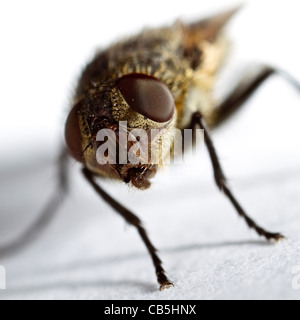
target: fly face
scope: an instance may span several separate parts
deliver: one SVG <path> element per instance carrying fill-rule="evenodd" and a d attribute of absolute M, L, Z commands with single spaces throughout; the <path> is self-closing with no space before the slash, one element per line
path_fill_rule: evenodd
<path fill-rule="evenodd" d="M 160 80 L 150 75 L 139 73 L 130 73 L 110 82 L 94 84 L 80 101 L 76 103 L 69 115 L 66 125 L 66 138 L 68 149 L 75 159 L 85 164 L 87 168 L 95 174 L 129 183 L 139 189 L 146 189 L 150 187 L 150 179 L 155 176 L 156 172 L 164 157 L 171 150 L 160 146 L 160 141 L 165 138 L 172 142 L 172 137 L 170 133 L 175 126 L 176 120 L 176 111 L 174 99 L 168 87 Z M 138 157 L 138 161 L 129 161 L 131 149 Z M 105 151 L 102 155 L 98 152 L 103 145 Z M 138 142 L 138 154 L 134 145 Z M 105 139 L 99 137 L 103 131 Z"/>

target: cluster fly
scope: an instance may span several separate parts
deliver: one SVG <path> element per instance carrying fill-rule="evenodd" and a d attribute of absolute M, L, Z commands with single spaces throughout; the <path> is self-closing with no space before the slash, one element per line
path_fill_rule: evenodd
<path fill-rule="evenodd" d="M 285 238 L 281 234 L 267 231 L 249 217 L 232 192 L 228 184 L 211 137 L 209 132 L 224 122 L 241 107 L 258 88 L 264 82 L 271 76 L 275 74 L 283 75 L 288 81 L 299 89 L 298 83 L 285 73 L 269 66 L 261 66 L 256 74 L 245 75 L 224 101 L 216 106 L 213 93 L 216 77 L 225 60 L 229 45 L 223 29 L 238 10 L 238 8 L 194 23 L 188 24 L 177 22 L 169 27 L 145 30 L 139 34 L 117 43 L 98 53 L 83 71 L 78 83 L 71 110 L 66 121 L 65 133 L 67 150 L 61 157 L 60 176 L 62 189 L 66 192 L 67 184 L 65 165 L 66 155 L 70 155 L 82 164 L 82 172 L 87 181 L 101 198 L 105 201 L 129 223 L 136 228 L 153 261 L 158 282 L 161 290 L 172 287 L 173 283 L 168 278 L 156 250 L 139 218 L 103 190 L 97 181 L 97 177 L 117 180 L 138 189 L 143 190 L 150 188 L 152 179 L 162 165 L 165 155 L 174 153 L 175 138 L 172 132 L 176 129 L 183 133 L 186 128 L 195 133 L 197 129 L 204 131 L 204 139 L 212 164 L 215 182 L 220 190 L 229 200 L 237 212 L 246 222 L 249 227 L 268 240 L 278 241 Z M 138 138 L 139 134 L 134 135 L 134 139 L 128 139 L 134 130 L 144 132 L 144 136 L 149 138 L 154 129 L 161 134 L 158 139 L 149 139 L 147 144 Z M 128 161 L 126 152 L 133 148 L 137 161 Z M 110 146 L 119 147 L 114 154 L 110 153 Z M 43 218 L 37 223 L 38 227 L 48 219 Z M 161 140 L 168 141 L 167 147 L 160 144 Z M 134 143 L 139 141 L 139 149 L 134 149 Z M 121 130 L 125 130 L 125 139 L 121 137 Z M 149 150 L 156 149 L 156 157 Z M 106 133 L 100 139 L 99 132 Z"/>

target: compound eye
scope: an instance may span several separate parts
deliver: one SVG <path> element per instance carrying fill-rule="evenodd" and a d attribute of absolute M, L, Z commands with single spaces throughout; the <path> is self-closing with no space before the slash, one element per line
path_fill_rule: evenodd
<path fill-rule="evenodd" d="M 78 161 L 84 163 L 81 134 L 80 130 L 79 117 L 79 109 L 81 105 L 77 103 L 73 108 L 69 114 L 69 115 L 66 122 L 65 129 L 65 136 L 67 147 L 69 151 L 70 154 Z"/>
<path fill-rule="evenodd" d="M 171 120 L 175 111 L 175 105 L 173 97 L 168 87 L 162 82 L 156 78 L 143 74 L 133 73 L 122 77 L 117 81 L 117 85 L 128 105 L 137 112 L 156 122 L 162 123 Z"/>

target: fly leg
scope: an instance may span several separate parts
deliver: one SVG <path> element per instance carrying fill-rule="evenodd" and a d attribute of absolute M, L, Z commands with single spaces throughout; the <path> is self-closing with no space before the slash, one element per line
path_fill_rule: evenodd
<path fill-rule="evenodd" d="M 90 184 L 100 197 L 106 202 L 128 222 L 128 223 L 136 228 L 142 239 L 151 256 L 156 272 L 158 282 L 160 286 L 160 291 L 174 286 L 171 281 L 168 279 L 162 266 L 162 262 L 157 254 L 157 249 L 153 245 L 150 240 L 145 229 L 142 224 L 141 220 L 135 215 L 115 200 L 102 189 L 95 181 L 93 173 L 88 170 L 87 168 L 83 168 L 82 172 L 85 177 Z"/>
<path fill-rule="evenodd" d="M 216 107 L 211 116 L 207 119 L 207 123 L 210 128 L 214 128 L 226 121 L 227 119 L 242 107 L 257 90 L 261 85 L 273 75 L 278 75 L 284 78 L 293 86 L 300 91 L 300 83 L 287 73 L 281 70 L 276 69 L 268 66 L 264 66 L 259 69 L 256 75 L 246 76 L 244 78 L 235 88 L 232 92 L 220 105 Z"/>
<path fill-rule="evenodd" d="M 266 230 L 259 226 L 254 220 L 249 217 L 237 200 L 233 194 L 229 187 L 224 173 L 220 163 L 207 126 L 201 114 L 198 112 L 193 115 L 192 122 L 192 127 L 194 131 L 198 127 L 203 130 L 204 130 L 205 142 L 207 148 L 212 162 L 214 172 L 215 182 L 219 188 L 225 195 L 230 201 L 240 216 L 245 219 L 246 222 L 249 227 L 254 229 L 259 235 L 264 237 L 268 240 L 272 240 L 278 241 L 284 239 L 284 236 L 279 233 L 273 233 Z"/>
<path fill-rule="evenodd" d="M 35 222 L 25 231 L 14 242 L 0 248 L 0 258 L 10 255 L 18 251 L 24 247 L 37 238 L 39 234 L 43 231 L 55 216 L 64 199 L 68 189 L 68 155 L 67 151 L 64 147 L 58 159 L 58 172 L 57 172 L 59 184 L 53 194 L 49 201 L 44 208 Z"/>

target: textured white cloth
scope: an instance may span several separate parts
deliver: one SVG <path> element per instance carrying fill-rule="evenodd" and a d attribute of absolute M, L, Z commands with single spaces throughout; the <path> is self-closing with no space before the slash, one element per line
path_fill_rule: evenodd
<path fill-rule="evenodd" d="M 300 263 L 299 247 L 300 209 L 299 197 L 300 177 L 299 167 L 290 163 L 285 169 L 277 170 L 272 168 L 264 172 L 259 172 L 260 163 L 256 164 L 257 174 L 249 163 L 240 165 L 245 170 L 249 169 L 252 175 L 237 173 L 232 183 L 239 198 L 255 219 L 273 231 L 282 231 L 289 239 L 276 245 L 268 244 L 248 229 L 227 201 L 214 186 L 207 157 L 203 157 L 202 172 L 193 177 L 181 167 L 171 169 L 155 181 L 152 191 L 142 193 L 133 191 L 127 192 L 126 186 L 102 183 L 108 190 L 142 218 L 154 243 L 158 247 L 169 277 L 175 282 L 175 288 L 159 293 L 150 259 L 135 230 L 128 226 L 104 203 L 95 194 L 79 175 L 77 166 L 72 168 L 72 191 L 53 224 L 29 247 L 8 259 L 0 260 L 7 270 L 7 291 L 0 293 L 0 298 L 53 299 L 206 299 L 283 298 L 298 299 L 300 292 L 293 289 L 292 283 L 295 276 L 291 270 Z M 1 217 L 1 229 L 7 234 L 9 229 L 15 232 L 8 234 L 10 239 L 31 222 L 34 216 L 45 201 L 54 186 L 51 165 L 41 160 L 17 175 L 7 174 L 1 177 Z M 240 160 L 232 158 L 226 162 L 244 161 L 246 157 L 233 154 Z M 215 135 L 217 142 L 219 134 Z M 238 171 L 232 169 L 233 174 Z"/>

